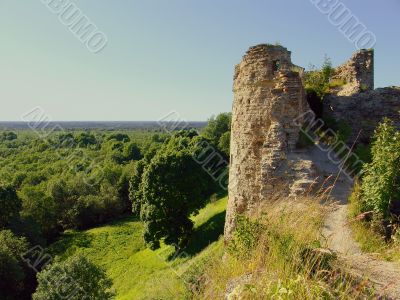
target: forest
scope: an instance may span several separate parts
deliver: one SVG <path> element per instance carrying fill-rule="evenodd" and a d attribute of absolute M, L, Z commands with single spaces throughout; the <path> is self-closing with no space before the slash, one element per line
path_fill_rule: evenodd
<path fill-rule="evenodd" d="M 191 217 L 197 214 L 208 202 L 211 196 L 226 193 L 226 188 L 215 180 L 216 173 L 223 174 L 228 167 L 229 140 L 231 116 L 226 112 L 210 119 L 206 128 L 186 128 L 182 130 L 170 130 L 166 128 L 131 130 L 76 129 L 70 130 L 57 130 L 43 136 L 32 130 L 9 130 L 0 132 L 0 292 L 0 299 L 64 299 L 51 282 L 64 274 L 81 282 L 87 280 L 86 293 L 94 289 L 98 294 L 96 299 L 109 299 L 114 295 L 110 290 L 111 284 L 103 270 L 82 256 L 77 256 L 65 261 L 48 263 L 37 258 L 50 246 L 59 240 L 64 233 L 73 230 L 85 230 L 132 216 L 143 224 L 142 238 L 148 248 L 155 249 L 160 248 L 160 242 L 178 248 L 186 246 L 193 232 L 194 224 Z M 72 293 L 76 299 L 83 299 L 82 289 L 69 285 L 63 293 Z"/>

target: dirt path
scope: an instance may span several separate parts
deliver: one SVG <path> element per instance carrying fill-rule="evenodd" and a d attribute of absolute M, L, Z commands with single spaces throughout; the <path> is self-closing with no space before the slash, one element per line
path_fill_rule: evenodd
<path fill-rule="evenodd" d="M 355 275 L 368 278 L 374 285 L 379 294 L 387 294 L 392 299 L 400 299 L 400 264 L 379 260 L 361 252 L 360 248 L 357 243 L 353 238 L 347 219 L 347 200 L 351 192 L 353 181 L 343 174 L 340 174 L 334 188 L 331 190 L 331 196 L 335 203 L 327 217 L 322 234 L 327 240 L 328 247 L 338 253 L 339 259 L 344 265 L 347 270 Z M 333 178 L 327 186 L 331 185 L 339 172 L 339 168 L 329 157 L 327 152 L 321 150 L 317 147 L 313 147 L 308 154 L 318 170 L 325 178 L 329 177 Z M 337 159 L 335 156 L 331 158 Z"/>

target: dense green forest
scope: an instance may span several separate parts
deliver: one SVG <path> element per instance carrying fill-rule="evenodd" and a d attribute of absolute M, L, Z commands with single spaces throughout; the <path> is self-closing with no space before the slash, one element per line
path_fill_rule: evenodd
<path fill-rule="evenodd" d="M 9 300 L 20 299 L 49 300 L 74 299 L 191 299 L 223 294 L 230 281 L 244 272 L 254 272 L 256 266 L 280 272 L 287 269 L 279 278 L 287 280 L 298 295 L 306 295 L 309 288 L 315 298 L 330 292 L 335 295 L 354 293 L 353 281 L 337 286 L 343 274 L 321 279 L 318 275 L 308 275 L 309 267 L 300 272 L 297 266 L 298 260 L 313 264 L 314 257 L 304 257 L 305 252 L 322 246 L 318 238 L 325 211 L 320 204 L 306 198 L 304 205 L 310 209 L 310 218 L 299 218 L 295 206 L 279 219 L 273 212 L 261 223 L 246 218 L 238 219 L 239 225 L 233 240 L 226 246 L 220 236 L 223 232 L 227 196 L 231 113 L 224 113 L 210 119 L 205 128 L 129 130 L 64 130 L 39 134 L 33 130 L 0 131 L 0 299 Z M 398 260 L 398 251 L 393 241 L 398 240 L 399 134 L 390 120 L 385 120 L 378 127 L 372 140 L 370 162 L 365 164 L 351 199 L 354 232 L 363 249 L 381 253 L 390 260 Z M 280 293 L 281 282 L 277 282 L 264 291 L 268 297 Z M 326 257 L 327 261 L 319 267 L 321 272 L 333 268 L 334 257 Z M 258 293 L 262 285 L 253 287 L 248 293 Z M 370 290 L 360 290 L 361 295 L 370 295 Z M 263 280 L 274 282 L 274 278 L 266 276 Z M 266 255 L 260 261 L 259 252 Z M 367 218 L 358 220 L 360 214 Z"/>
<path fill-rule="evenodd" d="M 192 219 L 208 202 L 212 194 L 224 194 L 226 187 L 217 180 L 226 175 L 229 144 L 230 114 L 223 114 L 210 119 L 207 128 L 172 131 L 159 129 L 145 130 L 63 130 L 41 135 L 34 131 L 24 130 L 0 132 L 0 270 L 1 287 L 0 299 L 30 299 L 32 292 L 34 299 L 62 299 L 59 292 L 49 287 L 49 278 L 63 278 L 64 273 L 70 278 L 87 285 L 76 290 L 85 290 L 94 295 L 92 299 L 107 299 L 112 297 L 111 285 L 103 270 L 84 257 L 73 257 L 67 261 L 51 261 L 47 263 L 39 259 L 48 246 L 57 241 L 67 230 L 84 230 L 131 216 L 138 219 L 143 225 L 140 238 L 144 238 L 147 247 L 154 249 L 159 248 L 161 243 L 170 244 L 176 249 L 187 246 L 194 231 L 195 225 Z M 71 287 L 62 292 L 75 294 L 72 299 L 81 299 L 85 297 Z M 90 277 L 97 280 L 85 280 Z"/>

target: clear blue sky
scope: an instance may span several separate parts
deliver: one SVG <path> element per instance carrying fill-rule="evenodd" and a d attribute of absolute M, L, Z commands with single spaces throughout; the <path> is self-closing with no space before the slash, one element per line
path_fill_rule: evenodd
<path fill-rule="evenodd" d="M 238 63 L 248 47 L 259 43 L 278 42 L 291 50 L 294 63 L 306 67 L 311 63 L 319 65 L 326 52 L 336 66 L 348 59 L 356 49 L 308 0 L 109 0 L 93 0 L 77 1 L 77 5 L 109 37 L 108 45 L 101 53 L 95 54 L 90 53 L 40 0 L 0 0 L 0 32 L 1 36 L 0 59 L 0 120 L 20 120 L 21 115 L 37 106 L 41 106 L 53 120 L 156 120 L 173 110 L 178 111 L 183 118 L 190 120 L 205 120 L 213 114 L 231 110 L 232 100 L 232 80 L 234 65 Z M 377 87 L 399 85 L 400 55 L 400 0 L 342 0 L 363 23 L 377 35 L 375 77 Z"/>

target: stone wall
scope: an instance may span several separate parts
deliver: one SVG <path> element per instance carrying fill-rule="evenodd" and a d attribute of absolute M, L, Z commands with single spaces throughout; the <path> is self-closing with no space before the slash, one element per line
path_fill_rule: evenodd
<path fill-rule="evenodd" d="M 346 81 L 345 85 L 333 90 L 331 95 L 325 97 L 323 103 L 323 112 L 324 118 L 330 118 L 340 122 L 341 120 L 350 127 L 352 131 L 347 143 L 352 144 L 359 135 L 357 142 L 369 142 L 376 126 L 386 117 L 391 118 L 400 129 L 400 87 L 392 87 L 382 88 L 374 90 L 374 50 L 360 50 L 354 54 L 349 61 L 335 69 L 334 79 L 340 79 Z"/>
<path fill-rule="evenodd" d="M 229 199 L 225 227 L 225 238 L 229 241 L 235 228 L 235 219 L 238 214 L 251 215 L 270 201 L 280 197 L 295 197 L 306 192 L 317 183 L 318 170 L 307 154 L 296 149 L 300 128 L 305 121 L 301 116 L 310 112 L 306 99 L 301 77 L 303 69 L 292 64 L 291 53 L 284 47 L 263 44 L 250 48 L 235 69 L 234 82 L 234 97 L 231 134 L 231 152 L 229 176 Z M 323 118 L 332 118 L 338 121 L 342 120 L 353 130 L 348 142 L 351 143 L 361 130 L 359 142 L 366 141 L 383 117 L 388 117 L 394 120 L 396 125 L 400 127 L 400 87 L 394 87 L 374 90 L 374 59 L 372 50 L 360 50 L 349 61 L 335 69 L 334 79 L 347 82 L 336 88 L 331 95 L 326 96 L 323 101 Z"/>
<path fill-rule="evenodd" d="M 334 79 L 340 80 L 345 82 L 345 85 L 338 88 L 336 94 L 340 96 L 348 96 L 365 91 L 374 89 L 374 50 L 360 50 L 354 54 L 350 60 L 335 69 Z"/>
<path fill-rule="evenodd" d="M 353 143 L 360 132 L 359 138 L 356 142 L 368 142 L 378 124 L 386 117 L 392 119 L 400 130 L 400 87 L 387 87 L 347 96 L 330 95 L 325 98 L 323 103 L 324 107 L 324 118 L 332 118 L 338 121 L 344 121 L 352 130 L 351 135 L 348 140 L 349 145 Z"/>
<path fill-rule="evenodd" d="M 299 128 L 294 122 L 295 118 L 301 123 L 299 116 L 308 110 L 301 78 L 297 67 L 291 63 L 291 53 L 283 46 L 259 45 L 249 49 L 240 64 L 236 66 L 234 78 L 234 100 L 232 117 L 231 146 L 231 159 L 229 189 L 229 200 L 225 228 L 225 238 L 229 239 L 235 227 L 235 215 L 240 214 L 249 214 L 264 201 L 268 201 L 277 185 L 283 182 L 282 177 L 286 176 L 281 164 L 288 164 L 287 154 L 294 150 L 299 136 Z"/>

